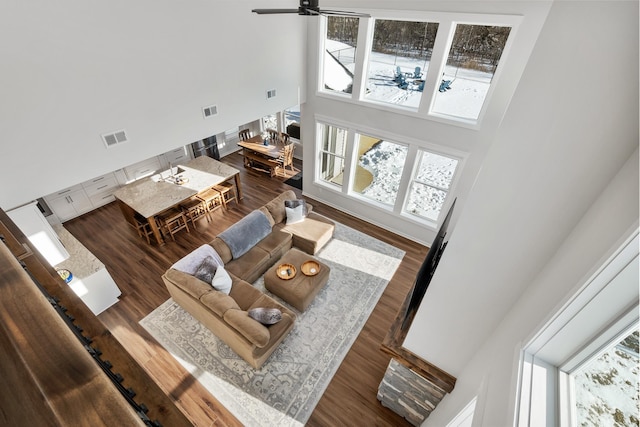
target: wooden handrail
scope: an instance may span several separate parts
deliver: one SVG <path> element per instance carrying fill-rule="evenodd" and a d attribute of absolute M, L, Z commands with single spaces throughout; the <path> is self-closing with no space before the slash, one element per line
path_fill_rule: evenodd
<path fill-rule="evenodd" d="M 51 425 L 66 426 L 89 425 L 152 425 L 156 422 L 165 426 L 191 426 L 190 422 L 144 370 L 110 333 L 37 251 L 27 253 L 23 250 L 29 246 L 29 242 L 4 211 L 0 210 L 0 232 L 6 244 L 0 242 L 0 303 L 4 309 L 0 311 L 0 375 L 5 383 L 0 389 L 1 425 Z M 92 349 L 97 349 L 121 377 L 123 387 L 139 394 L 134 399 L 148 408 L 147 414 L 138 414 L 92 357 L 85 344 L 81 342 L 40 289 L 39 284 L 47 295 L 59 302 L 73 318 Z"/>

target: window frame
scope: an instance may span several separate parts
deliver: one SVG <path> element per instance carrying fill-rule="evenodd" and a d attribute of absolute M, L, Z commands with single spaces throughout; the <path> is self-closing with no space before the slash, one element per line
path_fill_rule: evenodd
<path fill-rule="evenodd" d="M 402 216 L 412 218 L 430 224 L 434 227 L 439 224 L 443 213 L 450 204 L 452 190 L 460 175 L 463 158 L 449 154 L 446 154 L 439 150 L 433 150 L 423 147 L 417 147 L 414 157 L 413 169 L 407 186 L 404 200 L 402 204 Z M 428 153 L 458 161 L 448 189 L 447 190 L 421 182 L 421 184 L 447 192 L 441 208 L 435 220 L 411 213 L 407 211 L 407 207 L 411 194 L 412 185 L 417 181 L 415 177 L 419 174 L 419 169 L 423 154 L 421 153 Z"/>
<path fill-rule="evenodd" d="M 399 216 L 408 221 L 435 231 L 439 224 L 443 214 L 447 209 L 455 195 L 455 189 L 461 176 L 468 153 L 449 147 L 444 147 L 428 142 L 394 134 L 377 129 L 361 126 L 356 127 L 352 124 L 317 114 L 314 119 L 316 132 L 314 176 L 314 184 L 318 185 L 325 189 L 336 192 L 374 209 Z M 352 182 L 355 176 L 355 166 L 357 162 L 357 137 L 362 134 L 409 147 L 399 186 L 398 195 L 393 205 L 387 205 L 366 197 L 352 190 Z M 456 169 L 437 221 L 435 221 L 406 212 L 405 207 L 408 201 L 410 183 L 418 168 L 417 155 L 418 151 L 426 151 L 438 155 L 450 158 L 459 161 Z M 322 129 L 325 125 L 338 127 L 347 131 L 344 178 L 341 186 L 329 183 L 322 178 L 322 148 L 323 140 Z"/>
<path fill-rule="evenodd" d="M 407 143 L 399 141 L 395 139 L 385 138 L 375 135 L 367 134 L 361 131 L 354 131 L 353 140 L 351 167 L 350 170 L 354 171 L 348 178 L 347 194 L 352 197 L 369 205 L 375 206 L 380 209 L 391 212 L 397 211 L 397 206 L 404 198 L 403 184 L 406 180 L 407 168 L 412 166 L 409 163 L 411 149 L 411 145 Z M 360 136 L 378 138 L 383 141 L 402 146 L 407 148 L 406 156 L 401 175 L 398 184 L 399 188 L 397 196 L 392 204 L 386 204 L 382 202 L 364 195 L 360 192 L 356 191 L 353 187 L 355 180 L 359 157 L 356 152 L 359 148 Z"/>
<path fill-rule="evenodd" d="M 520 427 L 535 425 L 559 425 L 564 427 L 573 426 L 572 422 L 575 418 L 575 412 L 572 407 L 571 384 L 571 373 L 595 357 L 619 336 L 632 328 L 640 322 L 637 284 L 616 280 L 628 267 L 638 269 L 639 247 L 639 230 L 635 229 L 585 283 L 577 293 L 521 348 L 519 361 L 514 416 L 514 425 Z M 630 303 L 628 297 L 634 294 L 634 298 Z"/>
<path fill-rule="evenodd" d="M 371 10 L 371 17 L 360 18 L 354 70 L 353 89 L 351 94 L 326 90 L 324 88 L 324 56 L 327 26 L 326 17 L 320 17 L 318 28 L 319 52 L 318 50 L 316 96 L 339 100 L 408 116 L 426 119 L 464 128 L 477 129 L 481 127 L 487 110 L 491 108 L 494 93 L 501 80 L 505 68 L 510 66 L 509 58 L 523 17 L 518 15 L 409 11 L 381 10 Z M 374 24 L 376 19 L 386 20 L 430 22 L 437 23 L 439 27 L 434 44 L 428 73 L 425 77 L 425 84 L 418 109 L 387 103 L 382 103 L 366 99 L 364 95 L 369 64 L 369 60 L 373 39 Z M 444 70 L 455 31 L 456 24 L 490 26 L 510 26 L 511 30 L 481 109 L 476 120 L 470 120 L 433 112 L 433 106 L 440 81 L 439 77 Z"/>
<path fill-rule="evenodd" d="M 320 185 L 325 188 L 335 191 L 339 188 L 343 193 L 345 186 L 345 180 L 344 178 L 349 176 L 348 172 L 350 161 L 349 151 L 353 141 L 350 138 L 351 133 L 349 128 L 343 125 L 330 121 L 316 120 L 315 126 L 316 132 L 316 165 L 314 175 L 314 183 Z M 343 159 L 344 168 L 342 184 L 340 185 L 327 180 L 322 176 L 322 172 L 324 164 L 322 158 L 325 154 Z M 346 132 L 345 148 L 345 152 L 344 156 L 335 153 L 324 149 L 324 133 L 327 127 L 333 127 L 341 129 Z"/>

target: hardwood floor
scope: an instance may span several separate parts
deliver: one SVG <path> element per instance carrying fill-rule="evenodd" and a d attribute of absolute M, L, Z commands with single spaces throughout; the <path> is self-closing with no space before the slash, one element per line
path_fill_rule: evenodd
<path fill-rule="evenodd" d="M 167 352 L 138 324 L 140 320 L 170 297 L 160 276 L 174 262 L 202 244 L 211 240 L 219 233 L 253 210 L 263 205 L 286 189 L 293 189 L 301 197 L 301 191 L 285 184 L 283 178 L 271 178 L 265 173 L 244 169 L 242 156 L 234 152 L 221 160 L 240 170 L 244 199 L 227 211 L 219 210 L 213 214 L 215 220 L 209 223 L 201 219 L 196 230 L 177 233 L 175 242 L 170 241 L 164 246 L 148 245 L 123 218 L 115 202 L 63 224 L 66 228 L 104 263 L 123 293 L 119 302 L 98 316 L 108 329 L 130 352 L 196 426 L 240 425 L 238 421 L 230 414 Z M 388 364 L 390 358 L 380 350 L 380 346 L 413 282 L 418 269 L 427 252 L 426 247 L 404 238 L 306 197 L 314 206 L 314 210 L 334 220 L 373 236 L 405 251 L 406 255 L 357 339 L 330 383 L 308 422 L 307 426 L 395 426 L 410 425 L 404 419 L 380 404 L 376 397 L 378 387 Z"/>

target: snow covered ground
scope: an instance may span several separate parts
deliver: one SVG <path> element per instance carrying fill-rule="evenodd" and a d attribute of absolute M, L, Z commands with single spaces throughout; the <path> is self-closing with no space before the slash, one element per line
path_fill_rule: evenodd
<path fill-rule="evenodd" d="M 407 89 L 401 89 L 394 81 L 397 66 L 401 66 L 401 71 L 405 73 L 413 73 L 416 67 L 420 67 L 424 78 L 429 68 L 429 62 L 424 60 L 372 52 L 368 66 L 365 98 L 368 100 L 393 104 L 418 109 L 422 94 L 418 89 L 419 83 L 411 83 L 416 79 L 406 78 L 410 84 Z M 444 92 L 436 92 L 433 111 L 456 117 L 473 120 L 477 118 L 489 88 L 493 74 L 485 72 L 454 67 L 446 66 L 442 80 L 452 80 L 451 89 Z M 334 91 L 345 91 L 353 80 L 336 61 L 326 54 L 324 77 L 325 81 Z M 354 48 L 340 42 L 327 40 L 326 47 L 330 52 L 335 52 L 342 63 L 353 73 L 354 69 L 353 56 L 345 53 Z"/>
<path fill-rule="evenodd" d="M 578 426 L 584 427 L 591 426 L 638 426 L 640 415 L 639 397 L 640 360 L 638 354 L 638 333 L 635 332 L 635 344 L 629 346 L 628 339 L 617 345 L 592 362 L 575 374 L 575 385 Z"/>

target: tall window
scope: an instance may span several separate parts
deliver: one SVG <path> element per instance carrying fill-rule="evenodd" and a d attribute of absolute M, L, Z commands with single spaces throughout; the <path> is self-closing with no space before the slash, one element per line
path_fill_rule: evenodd
<path fill-rule="evenodd" d="M 609 425 L 630 426 L 639 424 L 640 397 L 638 388 L 639 384 L 640 364 L 638 338 L 639 334 L 637 329 L 620 341 L 615 343 L 602 354 L 573 373 L 573 390 L 576 415 L 575 426 L 590 426 Z"/>
<path fill-rule="evenodd" d="M 497 68 L 510 31 L 510 27 L 457 24 L 445 68 L 436 94 L 432 111 L 438 113 L 464 119 L 477 120 Z"/>
<path fill-rule="evenodd" d="M 344 93 L 352 93 L 357 41 L 359 19 L 347 17 L 329 16 L 327 19 L 327 30 L 324 47 L 324 60 L 323 85 L 325 90 Z"/>
<path fill-rule="evenodd" d="M 347 140 L 347 130 L 337 127 L 329 125 L 323 125 L 322 130 L 321 162 L 320 175 L 320 179 L 325 182 L 336 186 L 341 187 L 343 182 Z"/>
<path fill-rule="evenodd" d="M 418 159 L 419 163 L 410 186 L 409 194 L 405 209 L 407 213 L 436 222 L 444 204 L 448 192 L 450 187 L 458 164 L 457 160 L 440 155 L 425 151 L 419 151 Z"/>
<path fill-rule="evenodd" d="M 371 51 L 369 58 L 365 98 L 369 100 L 411 107 L 417 109 L 420 102 L 438 28 L 438 23 L 396 21 L 388 20 L 376 20 Z"/>
<path fill-rule="evenodd" d="M 365 135 L 358 135 L 358 156 L 355 175 L 352 186 L 354 192 L 383 204 L 393 206 L 395 202 L 400 186 L 400 180 L 406 160 L 408 150 L 407 146 L 402 145 Z"/>

